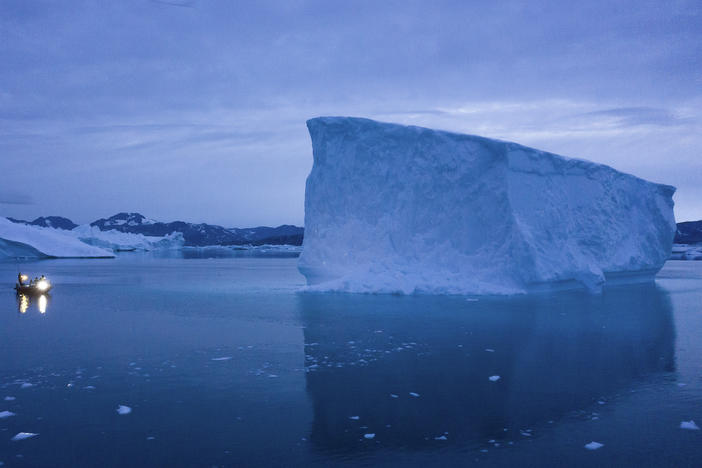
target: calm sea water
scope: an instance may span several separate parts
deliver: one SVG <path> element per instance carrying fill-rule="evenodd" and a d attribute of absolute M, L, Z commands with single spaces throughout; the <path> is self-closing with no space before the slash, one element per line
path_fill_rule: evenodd
<path fill-rule="evenodd" d="M 702 428 L 702 262 L 669 262 L 653 284 L 611 288 L 596 296 L 573 292 L 518 298 L 415 297 L 297 293 L 304 280 L 296 271 L 296 258 L 160 258 L 130 254 L 111 260 L 54 260 L 21 264 L 30 275 L 46 274 L 56 285 L 47 303 L 18 304 L 11 288 L 18 269 L 13 263 L 0 264 L 0 410 L 16 414 L 0 419 L 0 460 L 7 466 L 329 466 L 333 465 L 396 466 L 702 466 L 702 431 L 680 429 L 681 422 L 693 420 Z M 39 434 L 26 440 L 11 441 L 19 431 Z M 604 444 L 597 451 L 584 449 L 592 441 Z M 130 414 L 117 414 L 119 404 L 131 408 Z"/>

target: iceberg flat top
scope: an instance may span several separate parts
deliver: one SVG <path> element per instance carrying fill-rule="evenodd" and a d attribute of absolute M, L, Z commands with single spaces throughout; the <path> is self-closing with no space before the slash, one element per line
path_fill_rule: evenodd
<path fill-rule="evenodd" d="M 307 277 L 309 289 L 367 292 L 506 294 L 556 287 L 584 286 L 596 290 L 608 279 L 652 278 L 668 257 L 675 229 L 671 186 L 652 183 L 603 165 L 544 152 L 517 144 L 480 137 L 345 117 L 322 117 L 307 121 L 312 141 L 314 164 L 307 181 L 305 207 L 305 236 L 299 269 Z"/>
<path fill-rule="evenodd" d="M 115 257 L 112 252 L 86 244 L 75 237 L 70 231 L 66 231 L 29 225 L 14 223 L 0 216 L 0 241 L 5 241 L 0 243 L 0 257 L 25 256 L 31 252 L 40 256 L 57 257 Z"/>

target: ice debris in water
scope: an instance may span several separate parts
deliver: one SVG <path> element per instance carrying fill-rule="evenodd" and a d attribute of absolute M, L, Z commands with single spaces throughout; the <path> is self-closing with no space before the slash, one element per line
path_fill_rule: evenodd
<path fill-rule="evenodd" d="M 33 384 L 28 382 L 25 382 L 21 384 L 20 388 L 25 389 L 25 388 L 29 388 L 33 386 Z"/>
<path fill-rule="evenodd" d="M 7 418 L 15 415 L 16 414 L 10 411 L 0 411 L 0 419 Z"/>
<path fill-rule="evenodd" d="M 213 358 L 210 360 L 215 361 L 222 361 L 231 360 L 232 358 L 232 356 L 225 356 L 221 357 Z"/>
<path fill-rule="evenodd" d="M 16 398 L 13 396 L 5 396 L 4 399 L 6 401 L 14 401 Z"/>
<path fill-rule="evenodd" d="M 119 415 L 126 415 L 130 413 L 131 413 L 132 409 L 131 407 L 123 405 L 119 405 L 117 409 L 116 410 Z"/>
<path fill-rule="evenodd" d="M 498 375 L 492 375 L 494 376 L 490 376 L 489 379 L 491 382 L 495 382 L 499 380 L 500 380 L 501 377 Z"/>
<path fill-rule="evenodd" d="M 358 420 L 360 419 L 359 416 L 350 416 L 349 419 L 354 420 Z"/>
<path fill-rule="evenodd" d="M 522 293 L 552 287 L 583 287 L 597 293 L 610 275 L 619 281 L 651 279 L 670 256 L 676 226 L 673 211 L 674 187 L 649 182 L 600 164 L 572 159 L 512 143 L 475 136 L 345 117 L 322 117 L 307 121 L 313 149 L 313 167 L 307 179 L 305 198 L 305 239 L 298 267 L 306 278 L 309 290 L 352 292 L 462 294 L 472 295 Z"/>
<path fill-rule="evenodd" d="M 592 441 L 591 442 L 585 445 L 584 447 L 589 450 L 596 450 L 604 446 L 604 444 L 598 442 Z"/>
<path fill-rule="evenodd" d="M 443 441 L 447 440 L 447 437 L 445 435 L 441 435 L 441 436 L 434 437 L 434 440 L 439 440 Z"/>
<path fill-rule="evenodd" d="M 36 433 L 26 432 L 19 432 L 10 440 L 14 441 L 18 441 L 23 440 L 34 437 L 40 434 Z"/>
<path fill-rule="evenodd" d="M 421 396 L 417 393 L 413 392 L 409 392 L 409 395 L 413 397 L 418 397 Z"/>
<path fill-rule="evenodd" d="M 390 397 L 393 398 L 399 398 L 399 396 L 395 394 L 390 394 Z"/>
<path fill-rule="evenodd" d="M 485 351 L 487 352 L 494 353 L 495 351 L 494 349 L 490 348 L 486 348 Z"/>
<path fill-rule="evenodd" d="M 700 430 L 699 426 L 693 421 L 695 420 L 692 420 L 688 421 L 683 421 L 679 424 L 681 429 L 694 430 Z"/>
<path fill-rule="evenodd" d="M 375 437 L 375 433 L 366 433 L 368 434 L 364 434 L 364 438 L 367 439 L 373 439 Z"/>

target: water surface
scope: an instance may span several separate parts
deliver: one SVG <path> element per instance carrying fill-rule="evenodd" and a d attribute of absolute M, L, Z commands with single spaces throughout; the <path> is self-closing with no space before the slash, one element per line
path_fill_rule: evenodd
<path fill-rule="evenodd" d="M 47 274 L 56 286 L 46 303 L 19 304 L 10 286 L 18 271 L 13 263 L 0 263 L 0 350 L 0 410 L 16 413 L 0 420 L 0 460 L 7 466 L 327 466 L 331 465 L 400 466 L 699 466 L 702 461 L 702 431 L 680 429 L 681 421 L 695 420 L 702 427 L 702 262 L 669 262 L 654 283 L 610 288 L 598 296 L 575 292 L 508 298 L 303 294 L 296 292 L 305 281 L 296 270 L 296 258 L 197 258 L 158 258 L 128 253 L 114 260 L 55 260 L 21 264 L 29 275 Z M 26 440 L 10 441 L 19 431 L 39 434 Z M 583 447 L 592 440 L 605 445 L 592 452 Z M 117 414 L 119 404 L 132 408 L 130 414 Z"/>

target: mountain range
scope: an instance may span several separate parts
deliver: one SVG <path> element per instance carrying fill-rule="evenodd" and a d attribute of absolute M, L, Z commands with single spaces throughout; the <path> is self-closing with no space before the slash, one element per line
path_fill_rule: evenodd
<path fill-rule="evenodd" d="M 101 218 L 89 224 L 104 230 L 115 230 L 123 232 L 137 233 L 149 236 L 164 236 L 173 232 L 181 232 L 185 240 L 185 245 L 194 246 L 217 245 L 261 245 L 265 244 L 280 245 L 301 245 L 304 237 L 304 228 L 291 225 L 283 225 L 276 227 L 261 226 L 249 228 L 226 228 L 221 226 L 202 223 L 197 224 L 181 221 L 161 222 L 150 219 L 138 213 L 121 212 L 108 218 Z M 674 242 L 680 244 L 702 243 L 702 220 L 677 223 L 677 229 Z M 69 219 L 61 216 L 46 216 L 30 221 L 8 218 L 11 222 L 68 230 L 74 229 L 77 225 Z"/>
<path fill-rule="evenodd" d="M 150 219 L 138 213 L 121 212 L 108 218 L 101 218 L 89 224 L 104 231 L 113 230 L 124 232 L 142 234 L 148 236 L 164 236 L 177 231 L 182 233 L 185 240 L 185 245 L 192 246 L 221 245 L 262 245 L 266 244 L 279 245 L 301 245 L 304 233 L 304 228 L 291 225 L 283 225 L 276 227 L 263 226 L 248 228 L 226 228 L 221 226 L 202 223 L 197 224 L 181 221 L 161 222 Z M 39 217 L 31 222 L 12 218 L 8 218 L 11 222 L 47 227 L 70 230 L 78 226 L 69 219 L 58 216 Z"/>

